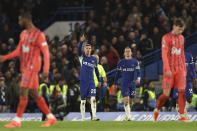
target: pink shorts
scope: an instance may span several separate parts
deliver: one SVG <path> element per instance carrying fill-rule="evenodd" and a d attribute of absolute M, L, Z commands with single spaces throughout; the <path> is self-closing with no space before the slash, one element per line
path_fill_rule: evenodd
<path fill-rule="evenodd" d="M 171 88 L 176 87 L 174 88 L 186 87 L 186 75 L 185 71 L 180 71 L 182 72 L 172 72 L 172 77 L 170 78 L 168 78 L 164 72 L 163 77 L 162 88 L 165 89 Z"/>
<path fill-rule="evenodd" d="M 27 71 L 23 71 L 25 72 L 22 72 L 21 82 L 21 86 L 22 88 L 37 89 L 39 88 L 39 83 L 38 72 Z"/>

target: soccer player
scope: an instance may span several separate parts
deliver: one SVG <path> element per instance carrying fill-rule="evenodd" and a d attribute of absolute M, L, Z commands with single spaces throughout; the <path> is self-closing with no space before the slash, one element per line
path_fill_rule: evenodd
<path fill-rule="evenodd" d="M 122 74 L 121 82 L 122 94 L 122 95 L 124 98 L 124 104 L 125 114 L 126 116 L 124 120 L 127 121 L 131 121 L 130 108 L 130 103 L 132 100 L 132 98 L 134 98 L 136 90 L 136 84 L 139 84 L 140 82 L 141 77 L 140 76 L 140 68 L 139 63 L 136 59 L 132 58 L 132 52 L 130 47 L 126 47 L 124 50 L 124 59 L 123 59 L 118 63 L 117 67 L 117 71 L 115 75 L 114 84 L 116 88 L 118 80 Z"/>
<path fill-rule="evenodd" d="M 96 89 L 94 79 L 94 74 L 93 76 L 94 69 L 97 76 L 97 78 L 99 82 L 99 88 L 100 86 L 100 81 L 99 74 L 97 66 L 97 59 L 93 56 L 91 54 L 91 45 L 87 43 L 83 42 L 85 41 L 85 37 L 83 34 L 81 38 L 80 37 L 81 42 L 79 44 L 78 49 L 78 53 L 81 66 L 80 77 L 79 75 L 80 85 L 80 92 L 81 100 L 80 109 L 82 117 L 82 121 L 85 121 L 85 110 L 86 98 L 90 98 L 90 101 L 92 113 L 92 119 L 93 121 L 97 121 L 98 119 L 96 116 L 96 97 L 95 99 L 96 93 Z"/>
<path fill-rule="evenodd" d="M 153 116 L 153 121 L 157 121 L 158 120 L 159 112 L 162 106 L 164 105 L 168 98 L 173 87 L 178 88 L 178 90 L 179 98 L 178 96 L 179 112 L 180 116 L 179 121 L 186 121 L 188 120 L 184 115 L 185 101 L 185 97 L 186 77 L 186 67 L 185 63 L 184 46 L 184 38 L 182 34 L 185 28 L 185 24 L 182 19 L 179 18 L 173 22 L 173 28 L 171 32 L 166 34 L 162 37 L 162 51 L 163 71 L 163 83 L 162 81 L 163 94 L 158 98 L 157 105 L 154 111 Z"/>
<path fill-rule="evenodd" d="M 17 47 L 14 51 L 9 54 L 4 56 L 0 56 L 0 62 L 15 58 L 16 57 L 20 57 L 21 62 L 20 63 L 20 70 L 22 73 L 21 83 L 20 94 L 20 98 L 19 103 L 17 109 L 17 115 L 13 120 L 11 123 L 5 125 L 5 127 L 10 128 L 21 127 L 21 118 L 26 108 L 28 101 L 28 95 L 30 91 L 30 94 L 34 99 L 37 104 L 37 105 L 41 110 L 47 117 L 47 119 L 46 123 L 41 126 L 46 127 L 48 127 L 52 125 L 56 124 L 57 121 L 53 114 L 50 111 L 46 103 L 43 98 L 43 97 L 40 96 L 38 91 L 39 87 L 39 81 L 38 74 L 41 68 L 41 59 L 40 52 L 42 52 L 44 59 L 44 65 L 43 72 L 42 76 L 45 80 L 48 76 L 50 60 L 49 51 L 45 36 L 40 30 L 33 25 L 32 21 L 32 17 L 30 13 L 29 12 L 25 12 L 19 16 L 19 25 L 26 28 L 21 32 L 20 36 L 20 40 L 19 43 Z"/>
<path fill-rule="evenodd" d="M 186 106 L 188 106 L 189 106 L 189 103 L 190 105 L 192 100 L 193 94 L 192 81 L 193 79 L 196 83 L 197 79 L 197 76 L 195 70 L 193 58 L 191 53 L 185 52 L 186 64 L 187 73 L 186 78 L 186 88 L 185 92 L 186 100 Z M 173 98 L 177 99 L 178 97 L 178 89 L 176 88 L 174 88 L 173 94 Z M 186 117 L 188 117 L 187 115 L 187 111 L 186 108 L 189 108 L 187 107 L 185 108 L 184 112 L 186 113 L 184 113 Z"/>

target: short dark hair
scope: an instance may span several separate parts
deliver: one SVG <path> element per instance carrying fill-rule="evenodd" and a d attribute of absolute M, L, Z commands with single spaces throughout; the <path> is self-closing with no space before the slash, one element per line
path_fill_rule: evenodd
<path fill-rule="evenodd" d="M 184 19 L 178 18 L 174 21 L 173 25 L 175 25 L 180 27 L 184 27 L 185 26 L 185 22 L 182 20 Z"/>
<path fill-rule="evenodd" d="M 85 47 L 86 46 L 91 46 L 91 44 L 90 43 L 86 41 L 86 43 L 85 41 L 83 46 Z"/>
<path fill-rule="evenodd" d="M 130 49 L 130 50 L 132 49 L 128 46 L 126 46 L 125 49 Z"/>
<path fill-rule="evenodd" d="M 23 18 L 27 18 L 26 19 L 32 20 L 32 16 L 30 12 L 28 11 L 23 13 L 22 13 L 19 15 Z"/>

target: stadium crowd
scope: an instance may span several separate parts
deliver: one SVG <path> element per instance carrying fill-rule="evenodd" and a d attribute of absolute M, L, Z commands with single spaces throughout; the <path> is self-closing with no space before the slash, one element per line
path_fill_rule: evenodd
<path fill-rule="evenodd" d="M 92 11 L 89 12 L 86 21 L 85 26 L 81 26 L 78 22 L 75 26 L 75 30 L 70 34 L 65 36 L 61 41 L 57 35 L 53 38 L 46 36 L 50 51 L 50 75 L 49 80 L 41 80 L 40 87 L 40 94 L 42 94 L 54 113 L 60 115 L 64 115 L 68 112 L 73 111 L 79 111 L 80 98 L 79 89 L 79 82 L 78 78 L 80 69 L 80 65 L 77 54 L 78 48 L 77 48 L 81 35 L 85 34 L 93 48 L 93 52 L 98 54 L 100 57 L 100 63 L 107 72 L 115 68 L 120 58 L 123 58 L 123 51 L 126 46 L 131 47 L 134 58 L 141 62 L 144 55 L 161 47 L 161 39 L 162 35 L 170 31 L 172 23 L 177 17 L 182 17 L 186 24 L 185 36 L 189 35 L 197 30 L 197 1 L 193 0 L 163 0 L 159 1 L 155 0 L 100 0 Z M 31 10 L 35 24 L 40 25 L 49 18 L 59 6 L 79 6 L 83 3 L 79 0 L 74 2 L 70 1 L 65 2 L 62 0 L 56 1 L 36 0 L 25 0 L 25 2 L 20 1 L 2 0 L 0 2 L 0 54 L 4 55 L 12 51 L 16 48 L 20 29 L 17 24 L 17 17 L 19 13 L 24 11 L 23 7 Z M 0 112 L 16 112 L 16 106 L 19 99 L 20 84 L 19 59 L 6 62 L 0 65 Z M 120 90 L 114 91 L 113 86 L 111 81 L 108 81 L 108 87 L 102 89 L 102 98 L 99 99 L 98 104 L 98 111 L 115 111 L 124 110 Z M 137 94 L 132 110 L 137 111 L 146 111 L 153 110 L 148 107 L 145 97 L 147 97 L 146 89 L 154 91 L 154 85 L 145 79 L 141 86 L 142 92 Z M 26 112 L 39 112 L 33 99 L 29 101 L 29 102 Z M 169 102 L 167 110 L 171 110 L 172 102 Z"/>

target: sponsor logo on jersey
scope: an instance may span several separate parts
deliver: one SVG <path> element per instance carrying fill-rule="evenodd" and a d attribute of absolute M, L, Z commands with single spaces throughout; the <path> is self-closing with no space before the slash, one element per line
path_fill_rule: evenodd
<path fill-rule="evenodd" d="M 171 50 L 171 54 L 173 54 L 180 55 L 181 53 L 181 48 L 177 49 L 177 48 L 173 46 Z"/>
<path fill-rule="evenodd" d="M 165 43 L 166 43 L 164 39 L 162 42 L 162 47 L 165 47 Z"/>
<path fill-rule="evenodd" d="M 121 70 L 126 71 L 134 71 L 134 68 L 124 68 Z"/>
<path fill-rule="evenodd" d="M 93 68 L 95 67 L 95 65 L 91 63 L 83 61 L 82 64 Z"/>
<path fill-rule="evenodd" d="M 22 45 L 22 50 L 24 53 L 28 53 L 30 50 L 28 46 Z"/>

